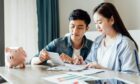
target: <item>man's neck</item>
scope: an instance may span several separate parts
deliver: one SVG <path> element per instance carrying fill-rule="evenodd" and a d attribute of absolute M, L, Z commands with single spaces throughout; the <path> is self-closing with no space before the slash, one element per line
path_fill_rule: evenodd
<path fill-rule="evenodd" d="M 80 49 L 83 45 L 83 41 L 81 40 L 75 40 L 77 41 L 72 41 L 73 48 L 78 49 Z"/>

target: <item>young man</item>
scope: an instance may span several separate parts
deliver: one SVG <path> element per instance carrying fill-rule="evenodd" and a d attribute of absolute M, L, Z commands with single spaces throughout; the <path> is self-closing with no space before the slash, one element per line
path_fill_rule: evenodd
<path fill-rule="evenodd" d="M 90 17 L 86 11 L 79 9 L 75 9 L 77 10 L 73 10 L 69 17 L 69 28 L 70 34 L 65 36 L 66 37 L 56 39 L 51 42 L 43 49 L 42 50 L 39 54 L 32 58 L 31 63 L 32 64 L 47 64 L 47 60 L 51 59 L 50 58 L 49 53 L 48 55 L 48 51 L 51 52 L 55 52 L 59 53 L 62 60 L 62 61 L 75 64 L 82 64 L 83 62 L 83 60 L 85 60 L 88 54 L 89 53 L 93 42 L 85 37 L 85 33 L 89 28 L 89 24 L 91 21 Z"/>

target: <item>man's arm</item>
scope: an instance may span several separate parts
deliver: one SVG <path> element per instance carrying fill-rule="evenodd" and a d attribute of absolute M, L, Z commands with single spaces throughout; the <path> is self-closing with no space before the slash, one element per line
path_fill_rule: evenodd
<path fill-rule="evenodd" d="M 50 59 L 48 52 L 45 50 L 41 50 L 39 54 L 39 57 L 33 57 L 31 61 L 32 66 L 33 65 L 37 65 L 43 63 L 45 61 Z"/>
<path fill-rule="evenodd" d="M 51 42 L 43 49 L 45 51 L 40 51 L 40 53 L 34 56 L 31 60 L 31 64 L 33 65 L 36 64 L 34 65 L 41 64 L 47 60 L 48 60 L 49 57 L 47 51 L 51 52 L 55 52 L 56 47 L 57 39 L 56 39 Z M 43 55 L 43 53 L 44 53 L 44 54 Z M 45 55 L 46 55 L 46 56 L 45 57 Z"/>

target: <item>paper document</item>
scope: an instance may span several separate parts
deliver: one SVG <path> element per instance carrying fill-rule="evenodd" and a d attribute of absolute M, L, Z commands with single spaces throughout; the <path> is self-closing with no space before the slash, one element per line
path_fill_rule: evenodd
<path fill-rule="evenodd" d="M 47 69 L 50 70 L 60 70 L 73 71 L 80 71 L 86 69 L 86 65 L 79 65 L 69 64 L 65 63 L 64 65 L 57 66 L 55 67 L 51 67 Z"/>
<path fill-rule="evenodd" d="M 50 57 L 50 60 L 56 65 L 64 65 L 64 63 L 61 59 L 58 53 L 50 52 L 48 52 Z"/>
<path fill-rule="evenodd" d="M 80 84 L 88 84 L 83 81 L 88 80 L 92 80 L 93 78 L 87 76 L 83 76 L 72 74 L 59 74 L 61 75 L 57 75 L 43 78 L 44 79 L 51 82 L 59 84 L 74 84 L 74 81 L 79 80 L 81 82 L 83 83 L 77 83 Z"/>
<path fill-rule="evenodd" d="M 98 69 L 91 68 L 77 72 L 69 72 L 67 73 L 75 74 L 86 75 L 90 75 L 98 73 L 101 73 L 105 71 L 105 70 Z"/>

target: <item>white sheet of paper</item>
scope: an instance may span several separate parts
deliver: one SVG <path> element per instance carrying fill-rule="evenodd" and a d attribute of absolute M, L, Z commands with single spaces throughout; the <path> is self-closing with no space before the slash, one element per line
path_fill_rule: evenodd
<path fill-rule="evenodd" d="M 58 66 L 54 67 L 51 67 L 47 69 L 50 70 L 59 70 L 72 71 L 80 71 L 86 69 L 86 65 L 79 65 L 69 64 L 65 63 L 66 64 Z"/>
<path fill-rule="evenodd" d="M 52 52 L 48 52 L 50 57 L 50 60 L 56 65 L 64 65 L 64 63 L 60 58 L 59 54 L 57 53 Z"/>
<path fill-rule="evenodd" d="M 101 73 L 105 71 L 105 70 L 100 69 L 88 68 L 90 69 L 79 71 L 81 72 L 69 72 L 67 73 L 77 74 L 86 75 L 90 75 L 98 73 Z"/>
<path fill-rule="evenodd" d="M 78 84 L 88 84 L 84 82 L 84 80 L 92 80 L 93 78 L 86 76 L 75 75 L 75 74 L 60 74 L 61 75 L 49 76 L 49 77 L 44 77 L 43 79 L 47 80 L 47 81 L 50 81 L 50 82 L 57 83 L 57 84 L 74 84 L 75 81 L 79 80 L 80 82 Z M 81 83 L 80 83 L 81 82 Z"/>

